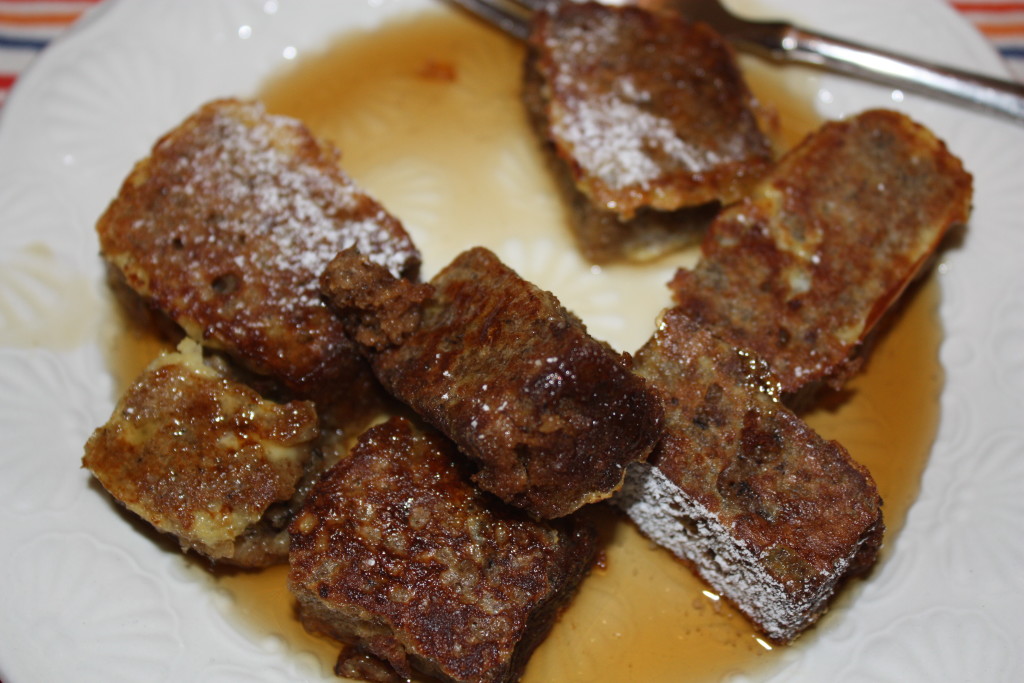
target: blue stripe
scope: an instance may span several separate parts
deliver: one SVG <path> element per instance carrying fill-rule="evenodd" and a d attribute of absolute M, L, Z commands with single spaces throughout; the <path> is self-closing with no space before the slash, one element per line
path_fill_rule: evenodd
<path fill-rule="evenodd" d="M 29 38 L 22 38 L 5 35 L 0 34 L 0 48 L 30 49 L 35 50 L 41 50 L 47 46 L 49 39 Z"/>
<path fill-rule="evenodd" d="M 1004 57 L 1015 58 L 1024 58 L 1024 45 L 1019 47 L 999 47 L 998 50 Z"/>

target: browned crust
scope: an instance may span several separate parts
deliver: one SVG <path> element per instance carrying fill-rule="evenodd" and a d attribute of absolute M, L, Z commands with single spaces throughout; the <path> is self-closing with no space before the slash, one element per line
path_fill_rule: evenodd
<path fill-rule="evenodd" d="M 579 190 L 598 206 L 628 220 L 642 206 L 665 211 L 738 198 L 769 166 L 773 157 L 770 143 L 759 129 L 751 96 L 728 44 L 707 25 L 685 21 L 677 16 L 654 14 L 636 7 L 612 7 L 598 3 L 560 3 L 535 16 L 529 43 L 534 54 L 529 65 L 539 76 L 549 139 L 571 173 Z"/>
<path fill-rule="evenodd" d="M 318 434 L 316 413 L 310 402 L 278 404 L 264 400 L 254 390 L 183 361 L 181 354 L 170 354 L 155 361 L 124 394 L 109 421 L 94 432 L 86 444 L 83 463 L 114 498 L 160 530 L 177 535 L 183 549 L 193 549 L 212 559 L 245 566 L 261 566 L 285 560 L 288 545 L 275 538 L 288 522 L 287 511 L 275 509 L 291 499 L 312 457 L 313 443 Z M 287 457 L 274 452 L 288 449 Z"/>
<path fill-rule="evenodd" d="M 720 209 L 717 202 L 670 211 L 662 211 L 644 207 L 639 207 L 631 218 L 624 219 L 614 211 L 596 204 L 578 189 L 570 169 L 558 155 L 554 145 L 547 137 L 549 126 L 546 116 L 542 82 L 535 64 L 537 57 L 536 50 L 529 49 L 525 65 L 522 96 L 533 129 L 549 169 L 568 210 L 569 225 L 578 249 L 587 260 L 598 265 L 622 261 L 649 262 L 669 253 L 699 244 L 706 228 Z"/>
<path fill-rule="evenodd" d="M 874 109 L 842 122 L 829 122 L 783 158 L 750 196 L 724 211 L 711 226 L 704 241 L 702 259 L 693 271 L 680 270 L 671 284 L 677 302 L 686 312 L 768 361 L 787 394 L 823 380 L 838 386 L 859 366 L 858 349 L 878 321 L 922 269 L 950 228 L 967 222 L 972 194 L 972 180 L 961 164 L 931 132 L 899 113 Z"/>
<path fill-rule="evenodd" d="M 547 633 L 559 610 L 590 566 L 596 551 L 596 531 L 575 518 L 554 523 L 538 522 L 470 486 L 453 444 L 437 434 L 417 432 L 407 420 L 395 418 L 366 432 L 354 450 L 317 485 L 291 527 L 292 540 L 290 586 L 300 602 L 300 614 L 307 627 L 330 635 L 389 663 L 404 678 L 418 671 L 445 681 L 515 681 L 533 649 Z"/>
<path fill-rule="evenodd" d="M 393 278 L 389 286 L 371 285 L 381 293 L 377 304 L 366 298 L 354 275 L 365 270 L 364 282 L 376 283 L 381 272 L 351 251 L 341 255 L 324 271 L 323 290 L 346 322 L 352 337 L 363 342 L 375 373 L 385 387 L 457 443 L 479 468 L 474 477 L 478 485 L 510 503 L 545 518 L 567 515 L 583 505 L 607 498 L 621 486 L 627 463 L 645 459 L 659 435 L 661 406 L 642 380 L 630 371 L 630 360 L 587 334 L 585 327 L 550 294 L 521 279 L 486 249 L 475 248 L 461 254 L 432 280 L 429 291 Z M 365 297 L 354 306 L 354 297 Z"/>
<path fill-rule="evenodd" d="M 338 251 L 354 244 L 397 275 L 415 276 L 420 255 L 398 221 L 352 183 L 338 166 L 338 151 L 293 119 L 268 115 L 259 103 L 220 99 L 205 105 L 157 142 L 148 157 L 137 164 L 96 226 L 103 256 L 123 273 L 125 282 L 155 308 L 165 313 L 198 342 L 226 352 L 252 373 L 271 376 L 302 396 L 313 396 L 323 385 L 336 385 L 364 372 L 363 364 L 334 316 L 322 305 L 318 288 L 318 275 Z"/>
<path fill-rule="evenodd" d="M 842 579 L 864 571 L 874 563 L 883 530 L 880 499 L 871 475 L 836 442 L 823 439 L 778 401 L 777 383 L 765 364 L 754 356 L 714 337 L 709 330 L 677 308 L 667 311 L 655 336 L 637 353 L 637 371 L 663 394 L 666 407 L 665 434 L 649 461 L 670 482 L 676 494 L 701 515 L 677 527 L 678 542 L 693 532 L 693 547 L 709 541 L 694 530 L 718 528 L 720 536 L 698 551 L 680 553 L 717 589 L 730 599 L 773 639 L 786 642 L 817 619 Z M 742 568 L 758 579 L 745 585 L 731 582 Z M 724 566 L 726 557 L 749 557 L 750 567 Z M 635 517 L 646 534 L 651 529 L 643 518 Z M 774 598 L 768 589 L 773 584 L 780 588 Z"/>

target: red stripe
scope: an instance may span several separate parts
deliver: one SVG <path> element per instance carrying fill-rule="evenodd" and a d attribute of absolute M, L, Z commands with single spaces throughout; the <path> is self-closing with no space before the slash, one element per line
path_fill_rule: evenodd
<path fill-rule="evenodd" d="M 1024 2 L 992 2 L 990 3 L 954 2 L 949 3 L 956 9 L 963 12 L 990 12 L 994 13 L 1001 12 L 1013 12 L 1024 11 Z"/>
<path fill-rule="evenodd" d="M 18 76 L 15 74 L 0 73 L 0 89 L 8 89 L 12 86 Z"/>

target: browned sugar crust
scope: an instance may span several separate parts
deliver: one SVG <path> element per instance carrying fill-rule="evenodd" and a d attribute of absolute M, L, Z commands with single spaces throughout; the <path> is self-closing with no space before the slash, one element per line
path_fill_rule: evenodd
<path fill-rule="evenodd" d="M 282 405 L 263 400 L 254 390 L 226 378 L 202 363 L 201 349 L 186 340 L 181 352 L 159 356 L 124 394 L 108 422 L 94 432 L 85 447 L 84 464 L 116 500 L 161 531 L 177 535 L 183 550 L 193 549 L 211 559 L 246 566 L 262 566 L 285 560 L 287 552 L 288 505 L 311 458 L 311 447 L 318 434 L 316 414 L 310 402 L 295 402 Z"/>
<path fill-rule="evenodd" d="M 403 678 L 418 672 L 446 681 L 509 681 L 516 680 L 534 647 L 543 639 L 566 600 L 592 563 L 596 550 L 596 531 L 576 518 L 540 523 L 471 486 L 453 444 L 439 434 L 419 432 L 404 418 L 394 418 L 366 432 L 348 458 L 334 467 L 314 489 L 291 526 L 290 587 L 300 604 L 300 615 L 307 628 L 330 635 L 389 663 Z"/>
<path fill-rule="evenodd" d="M 528 67 L 538 75 L 548 138 L 574 178 L 577 188 L 596 205 L 629 220 L 641 206 L 666 211 L 737 198 L 767 169 L 773 157 L 770 142 L 761 132 L 753 108 L 753 100 L 726 42 L 706 25 L 686 22 L 677 16 L 656 14 L 636 7 L 614 7 L 597 3 L 558 3 L 535 15 L 529 44 L 533 54 Z"/>
<path fill-rule="evenodd" d="M 680 270 L 671 284 L 677 302 L 687 312 L 767 361 L 788 394 L 825 379 L 838 387 L 859 365 L 858 350 L 871 330 L 927 262 L 948 229 L 968 220 L 973 181 L 962 165 L 931 132 L 899 113 L 874 109 L 842 122 L 829 122 L 789 153 L 749 196 L 721 213 L 704 239 L 702 259 L 693 271 Z"/>
<path fill-rule="evenodd" d="M 463 252 L 426 287 L 391 278 L 391 285 L 380 282 L 383 271 L 350 250 L 331 263 L 323 278 L 324 291 L 347 325 L 350 335 L 364 345 L 375 373 L 384 386 L 451 439 L 479 467 L 473 481 L 508 502 L 546 519 L 566 515 L 586 504 L 607 498 L 621 486 L 627 463 L 644 460 L 660 434 L 661 405 L 640 377 L 631 372 L 630 359 L 589 336 L 583 324 L 560 305 L 554 296 L 525 281 L 484 248 Z"/>
<path fill-rule="evenodd" d="M 868 472 L 852 460 L 841 444 L 823 439 L 778 401 L 777 384 L 763 361 L 720 340 L 678 308 L 668 311 L 654 337 L 637 353 L 637 371 L 663 394 L 666 408 L 665 434 L 648 463 L 632 466 L 618 502 L 644 534 L 685 560 L 717 591 L 732 602 L 773 641 L 787 642 L 809 626 L 825 611 L 838 585 L 847 577 L 867 570 L 874 562 L 883 532 L 880 497 Z"/>
<path fill-rule="evenodd" d="M 720 205 L 716 202 L 670 211 L 662 211 L 640 206 L 630 218 L 625 219 L 615 212 L 592 202 L 590 198 L 578 189 L 570 169 L 558 155 L 553 144 L 547 138 L 549 126 L 546 116 L 543 84 L 535 64 L 537 57 L 536 50 L 529 50 L 525 64 L 522 97 L 548 167 L 568 210 L 568 222 L 578 249 L 587 260 L 597 265 L 625 261 L 641 263 L 651 261 L 668 253 L 699 244 L 706 228 L 717 213 Z"/>
<path fill-rule="evenodd" d="M 253 373 L 272 376 L 293 391 L 310 398 L 324 385 L 336 386 L 364 369 L 336 318 L 321 303 L 317 279 L 330 258 L 352 244 L 397 275 L 415 276 L 420 255 L 399 222 L 351 182 L 338 165 L 338 152 L 329 143 L 317 139 L 297 120 L 267 114 L 259 103 L 230 100 L 209 102 L 158 141 L 147 158 L 137 163 L 97 225 L 103 257 L 123 273 L 125 282 L 155 308 L 167 314 L 195 340 L 224 351 Z"/>

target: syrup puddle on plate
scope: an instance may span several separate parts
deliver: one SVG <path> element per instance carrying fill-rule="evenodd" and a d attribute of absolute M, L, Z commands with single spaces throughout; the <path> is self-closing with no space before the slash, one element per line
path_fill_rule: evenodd
<path fill-rule="evenodd" d="M 438 11 L 390 22 L 371 32 L 344 35 L 324 51 L 302 57 L 268 81 L 258 95 L 273 112 L 297 117 L 342 149 L 342 167 L 404 222 L 423 252 L 426 278 L 462 250 L 480 244 L 490 247 L 528 279 L 553 292 L 586 322 L 592 333 L 624 351 L 638 348 L 653 331 L 656 314 L 670 302 L 665 284 L 675 268 L 694 261 L 692 251 L 643 266 L 590 267 L 578 257 L 564 224 L 564 211 L 518 98 L 522 46 L 463 15 Z M 770 670 L 781 648 L 770 651 L 742 617 L 664 551 L 654 547 L 611 510 L 605 515 L 606 561 L 584 581 L 580 591 L 528 665 L 524 681 L 678 681 L 716 681 L 730 674 L 756 674 Z M 814 411 L 806 418 L 822 435 L 839 441 L 873 473 L 885 501 L 888 553 L 915 496 L 937 426 L 942 375 L 939 363 L 938 285 L 929 277 L 897 315 L 875 349 L 865 371 L 850 383 L 835 405 Z M 221 572 L 211 579 L 228 596 L 232 620 L 255 639 L 274 638 L 283 643 L 282 655 L 304 660 L 330 680 L 338 646 L 302 630 L 286 587 L 286 566 L 259 572 Z M 813 91 L 794 88 L 766 65 L 743 62 L 757 96 L 778 110 L 782 148 L 820 122 L 813 111 Z M 806 645 L 843 615 L 842 603 L 858 590 L 854 581 L 828 617 L 799 641 Z"/>

